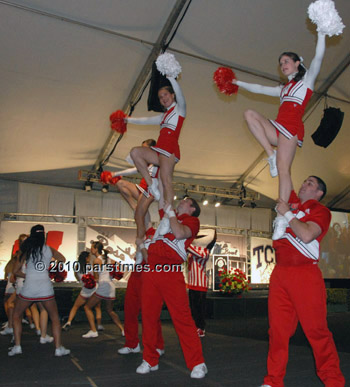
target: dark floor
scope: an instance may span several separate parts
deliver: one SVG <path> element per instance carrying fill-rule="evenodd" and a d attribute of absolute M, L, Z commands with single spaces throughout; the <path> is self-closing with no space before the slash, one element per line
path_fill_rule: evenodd
<path fill-rule="evenodd" d="M 268 346 L 266 339 L 267 335 L 267 322 L 265 318 L 244 320 L 236 319 L 207 320 L 207 336 L 202 339 L 204 355 L 209 372 L 206 378 L 201 380 L 190 379 L 190 372 L 186 367 L 176 334 L 169 320 L 162 322 L 166 354 L 160 359 L 159 370 L 146 375 L 139 375 L 134 372 L 142 360 L 142 354 L 119 355 L 116 350 L 123 346 L 124 340 L 118 329 L 111 323 L 104 324 L 106 329 L 95 339 L 84 339 L 80 337 L 88 330 L 87 322 L 77 322 L 69 332 L 62 332 L 62 343 L 71 350 L 71 356 L 60 358 L 54 357 L 54 344 L 41 345 L 36 335 L 25 325 L 22 340 L 23 354 L 12 358 L 7 356 L 7 348 L 10 344 L 10 336 L 0 336 L 0 365 L 1 369 L 0 386 L 120 386 L 214 386 L 249 386 L 256 387 L 262 384 L 265 369 Z M 290 346 L 290 358 L 285 383 L 285 387 L 315 387 L 323 385 L 316 376 L 312 353 L 299 329 Z M 329 316 L 329 325 L 333 332 L 338 347 L 342 370 L 350 386 L 350 313 L 339 313 Z"/>

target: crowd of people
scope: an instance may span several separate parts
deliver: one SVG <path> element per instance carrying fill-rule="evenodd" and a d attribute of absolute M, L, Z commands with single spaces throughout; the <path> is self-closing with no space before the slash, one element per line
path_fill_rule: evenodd
<path fill-rule="evenodd" d="M 216 238 L 215 232 L 196 245 L 196 238 L 200 231 L 199 217 L 201 210 L 194 198 L 186 197 L 174 207 L 173 175 L 176 164 L 180 161 L 179 137 L 186 117 L 186 102 L 179 84 L 174 77 L 168 75 L 169 85 L 160 88 L 157 95 L 165 113 L 150 117 L 137 118 L 127 117 L 124 121 L 130 125 L 160 125 L 160 133 L 157 141 L 147 140 L 131 150 L 130 156 L 135 168 L 119 172 L 103 172 L 100 179 L 105 183 L 114 179 L 121 193 L 134 212 L 137 226 L 135 263 L 142 267 L 147 264 L 151 270 L 133 272 L 128 281 L 124 306 L 125 314 L 124 327 L 114 310 L 115 288 L 106 266 L 112 262 L 100 242 L 93 242 L 89 253 L 79 255 L 80 271 L 76 276 L 83 286 L 64 327 L 68 330 L 77 311 L 83 304 L 90 329 L 82 338 L 95 338 L 102 329 L 100 303 L 104 300 L 108 314 L 125 338 L 125 345 L 117 351 L 121 356 L 141 352 L 138 328 L 138 317 L 142 309 L 142 331 L 143 361 L 135 370 L 141 375 L 159 370 L 160 358 L 165 352 L 160 317 L 162 306 L 166 304 L 176 331 L 191 378 L 204 378 L 208 371 L 202 348 L 201 338 L 205 337 L 205 311 L 207 284 L 205 266 Z M 249 130 L 266 151 L 272 177 L 279 176 L 279 197 L 276 207 L 277 214 L 273 236 L 277 264 L 271 276 L 268 305 L 269 313 L 269 350 L 263 387 L 282 387 L 288 359 L 288 345 L 299 321 L 313 350 L 318 376 L 326 386 L 342 387 L 346 384 L 339 366 L 339 360 L 332 336 L 328 329 L 325 288 L 319 267 L 320 243 L 328 230 L 331 218 L 330 211 L 319 202 L 326 194 L 326 185 L 321 178 L 312 175 L 306 178 L 297 194 L 294 190 L 290 171 L 297 147 L 302 147 L 304 132 L 302 117 L 306 106 L 313 92 L 315 81 L 320 69 L 325 50 L 325 34 L 319 31 L 315 56 L 308 70 L 300 56 L 292 52 L 283 52 L 278 59 L 281 71 L 287 80 L 283 86 L 271 87 L 252 84 L 233 79 L 232 83 L 251 92 L 280 97 L 281 104 L 276 120 L 269 120 L 256 111 L 249 109 L 244 114 Z M 52 259 L 63 263 L 66 257 L 46 244 L 44 226 L 38 225 L 32 228 L 29 236 L 21 238 L 21 243 L 8 268 L 9 285 L 6 291 L 6 305 L 8 324 L 3 333 L 14 334 L 14 345 L 9 352 L 9 356 L 21 354 L 22 315 L 29 307 L 34 320 L 39 312 L 32 312 L 36 303 L 40 310 L 40 325 L 35 323 L 36 330 L 41 332 L 40 343 L 54 341 L 56 356 L 68 355 L 70 351 L 61 345 L 61 327 L 52 285 L 47 270 L 38 271 L 38 263 L 48 268 Z M 148 210 L 153 201 L 158 201 L 160 221 L 157 229 L 153 229 Z M 134 185 L 121 177 L 138 172 L 143 176 L 140 184 Z M 182 271 L 177 269 L 189 260 L 189 278 L 186 286 Z M 52 322 L 53 339 L 46 334 L 47 314 Z M 94 286 L 86 287 L 82 277 L 90 274 L 95 282 Z M 16 284 L 16 298 L 12 286 L 14 274 L 19 282 L 25 277 L 24 285 Z M 98 269 L 88 272 L 87 263 Z M 96 310 L 97 327 L 92 309 Z M 173 270 L 161 270 L 165 265 Z"/>

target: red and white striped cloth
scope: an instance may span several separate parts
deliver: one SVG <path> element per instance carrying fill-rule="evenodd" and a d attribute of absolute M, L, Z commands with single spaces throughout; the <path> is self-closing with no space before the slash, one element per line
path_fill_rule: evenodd
<path fill-rule="evenodd" d="M 208 278 L 206 274 L 206 265 L 210 255 L 210 251 L 206 248 L 190 245 L 187 250 L 189 252 L 188 263 L 188 282 L 187 286 L 189 290 L 190 289 L 200 291 L 208 291 Z"/>

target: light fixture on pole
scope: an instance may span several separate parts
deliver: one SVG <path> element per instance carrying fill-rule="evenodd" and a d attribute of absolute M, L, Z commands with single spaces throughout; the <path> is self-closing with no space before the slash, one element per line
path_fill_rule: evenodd
<path fill-rule="evenodd" d="M 205 194 L 202 199 L 202 203 L 204 207 L 205 206 L 208 205 L 209 201 L 208 200 L 205 196 Z"/>
<path fill-rule="evenodd" d="M 109 191 L 109 186 L 110 185 L 106 184 L 102 186 L 101 191 L 104 193 L 108 193 Z"/>
<path fill-rule="evenodd" d="M 92 189 L 93 184 L 92 182 L 88 180 L 89 181 L 86 181 L 84 185 L 84 189 L 86 192 L 90 192 Z"/>
<path fill-rule="evenodd" d="M 220 200 L 216 197 L 215 198 L 215 206 L 216 208 L 220 206 L 221 204 Z"/>

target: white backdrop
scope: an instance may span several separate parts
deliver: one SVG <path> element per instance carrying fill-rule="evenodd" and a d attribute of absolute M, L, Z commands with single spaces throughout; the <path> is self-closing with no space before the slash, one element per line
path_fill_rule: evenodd
<path fill-rule="evenodd" d="M 251 237 L 251 283 L 257 284 L 262 283 L 269 283 L 270 276 L 275 265 L 275 253 L 272 247 L 272 240 L 265 238 Z"/>
<path fill-rule="evenodd" d="M 31 227 L 39 223 L 2 221 L 0 224 L 0 278 L 4 279 L 4 269 L 11 256 L 12 248 L 19 235 L 23 233 L 29 234 Z M 68 264 L 69 261 L 70 265 L 77 259 L 77 225 L 73 224 L 59 224 L 61 223 L 49 224 L 41 223 L 45 228 L 46 233 L 49 231 L 59 231 L 63 232 L 63 238 L 62 243 L 59 248 L 59 250 L 66 258 Z M 72 270 L 68 272 L 67 281 L 76 281 Z"/>

